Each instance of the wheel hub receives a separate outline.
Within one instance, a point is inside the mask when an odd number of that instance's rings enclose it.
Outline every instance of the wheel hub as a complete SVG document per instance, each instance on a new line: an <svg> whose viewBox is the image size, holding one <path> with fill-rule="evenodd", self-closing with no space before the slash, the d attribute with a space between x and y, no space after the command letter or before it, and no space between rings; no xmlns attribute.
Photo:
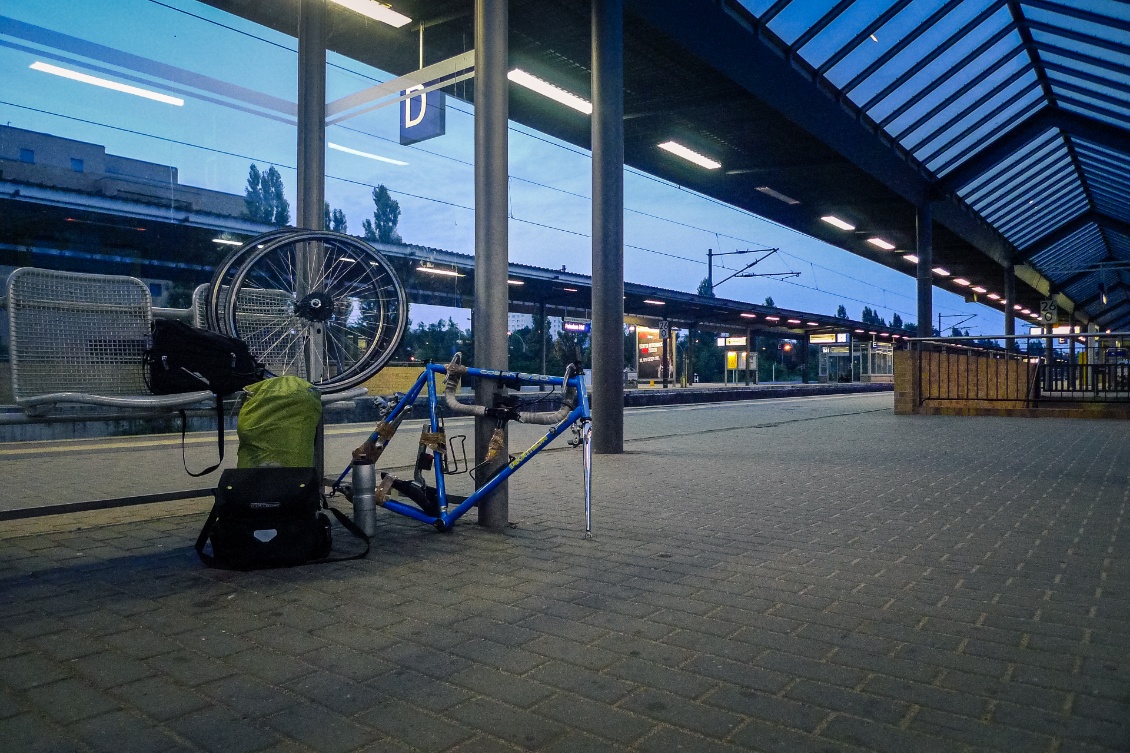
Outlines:
<svg viewBox="0 0 1130 753"><path fill-rule="evenodd" d="M295 310L298 316L307 320L317 322L325 322L331 318L333 311L333 300L326 292L318 291L307 295L298 303Z"/></svg>

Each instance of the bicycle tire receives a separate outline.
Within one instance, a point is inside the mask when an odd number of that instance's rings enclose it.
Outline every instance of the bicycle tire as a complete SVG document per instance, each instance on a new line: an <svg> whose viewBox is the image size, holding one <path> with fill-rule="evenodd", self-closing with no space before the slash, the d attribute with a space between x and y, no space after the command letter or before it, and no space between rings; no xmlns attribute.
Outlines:
<svg viewBox="0 0 1130 753"><path fill-rule="evenodd" d="M251 350L273 375L291 374L305 378L321 388L337 391L351 388L372 377L388 362L402 339L407 323L407 296L392 266L377 250L359 238L329 231L290 231L266 239L249 250L233 274L222 323L228 333L247 342ZM307 374L306 349L319 343L321 347L313 361L319 373Z"/></svg>
<svg viewBox="0 0 1130 753"><path fill-rule="evenodd" d="M294 228L287 227L269 231L255 237L234 249L214 268L205 302L205 327L211 331L230 335L230 332L225 331L226 317L227 294L230 290L232 279L239 266L239 262L253 249L271 239L289 233L297 232Z"/></svg>

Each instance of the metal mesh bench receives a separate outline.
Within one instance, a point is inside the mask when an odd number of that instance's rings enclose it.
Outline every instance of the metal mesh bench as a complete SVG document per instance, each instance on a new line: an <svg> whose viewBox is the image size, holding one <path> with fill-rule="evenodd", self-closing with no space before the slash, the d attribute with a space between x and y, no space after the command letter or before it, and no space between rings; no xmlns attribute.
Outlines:
<svg viewBox="0 0 1130 753"><path fill-rule="evenodd" d="M159 396L150 394L145 382L144 352L153 317L150 293L144 282L132 277L73 273L21 267L9 276L7 294L10 334L10 359L14 400L26 412L40 414L68 406L97 406L119 409L156 411L177 409L214 399L208 391Z"/></svg>

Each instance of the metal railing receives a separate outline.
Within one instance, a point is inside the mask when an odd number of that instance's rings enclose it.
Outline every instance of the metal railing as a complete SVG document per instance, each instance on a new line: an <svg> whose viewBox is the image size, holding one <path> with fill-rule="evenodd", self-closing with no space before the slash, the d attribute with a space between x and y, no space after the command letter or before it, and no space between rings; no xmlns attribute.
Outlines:
<svg viewBox="0 0 1130 753"><path fill-rule="evenodd" d="M911 385L917 406L945 402L989 403L1000 406L1032 408L1043 405L1106 402L1130 402L1130 362L1120 344L1130 340L1130 333L1042 333L1010 336L906 338L907 348L910 352Z"/></svg>

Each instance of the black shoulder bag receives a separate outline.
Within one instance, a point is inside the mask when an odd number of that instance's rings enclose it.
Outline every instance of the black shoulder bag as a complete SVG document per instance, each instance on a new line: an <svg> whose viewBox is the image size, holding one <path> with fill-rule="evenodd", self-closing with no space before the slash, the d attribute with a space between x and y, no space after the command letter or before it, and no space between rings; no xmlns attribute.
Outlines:
<svg viewBox="0 0 1130 753"><path fill-rule="evenodd" d="M264 367L254 359L246 343L238 339L194 327L177 320L155 319L152 332L147 342L144 363L146 383L154 394L165 395L209 389L215 396L219 461L197 474L184 468L193 477L203 476L218 468L224 457L224 421L223 398L263 379L265 374ZM182 461L187 424L186 412L181 409L182 433Z"/></svg>
<svg viewBox="0 0 1130 753"><path fill-rule="evenodd" d="M324 502L314 468L263 467L225 470L215 493L215 503L195 545L199 557L206 565L241 570L290 566L318 562L333 562L364 558L370 549L369 537L346 516ZM365 543L364 552L346 557L329 559L332 547L331 522L327 510L353 535ZM209 541L213 553L204 552Z"/></svg>

